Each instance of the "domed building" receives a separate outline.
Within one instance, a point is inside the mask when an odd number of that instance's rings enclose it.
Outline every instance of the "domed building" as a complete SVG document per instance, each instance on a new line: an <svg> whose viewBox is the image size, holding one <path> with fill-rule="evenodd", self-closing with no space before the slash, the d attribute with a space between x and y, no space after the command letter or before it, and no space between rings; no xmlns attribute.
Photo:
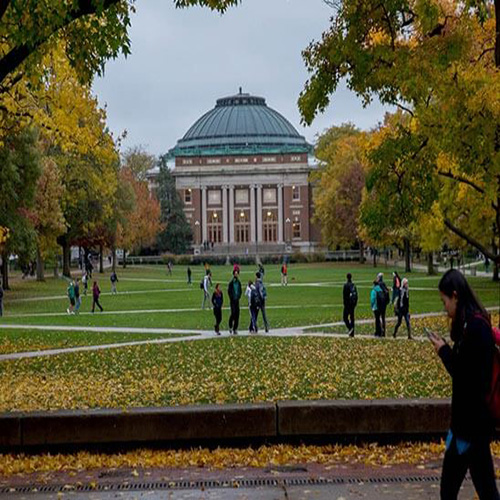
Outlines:
<svg viewBox="0 0 500 500"><path fill-rule="evenodd" d="M175 164L173 171L178 191L184 203L185 212L193 230L195 249L212 247L216 250L235 253L281 252L297 249L309 252L319 239L319 231L311 224L312 208L309 156L313 149L284 116L267 106L264 98L242 93L241 88L239 94L218 99L215 106L195 122L169 153Z"/></svg>

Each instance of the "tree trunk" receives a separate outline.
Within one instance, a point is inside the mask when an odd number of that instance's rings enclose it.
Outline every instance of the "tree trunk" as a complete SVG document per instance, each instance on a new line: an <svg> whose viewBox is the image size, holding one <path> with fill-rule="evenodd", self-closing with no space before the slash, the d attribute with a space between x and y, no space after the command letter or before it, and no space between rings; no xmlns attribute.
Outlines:
<svg viewBox="0 0 500 500"><path fill-rule="evenodd" d="M411 255L410 242L408 238L403 239L404 243L405 263L405 272L411 272Z"/></svg>
<svg viewBox="0 0 500 500"><path fill-rule="evenodd" d="M59 278L59 257L57 256L55 256L54 272L54 276L55 278Z"/></svg>
<svg viewBox="0 0 500 500"><path fill-rule="evenodd" d="M373 249L373 267L376 268L377 266L377 250L375 249Z"/></svg>
<svg viewBox="0 0 500 500"><path fill-rule="evenodd" d="M44 260L39 246L37 246L37 261L36 280L41 282L45 281L44 274Z"/></svg>
<svg viewBox="0 0 500 500"><path fill-rule="evenodd" d="M127 268L126 267L126 255L127 253L125 249L123 249L123 260L122 265L123 263L123 269Z"/></svg>
<svg viewBox="0 0 500 500"><path fill-rule="evenodd" d="M366 263L365 262L364 249L364 245L363 241L359 240L359 262L362 264Z"/></svg>
<svg viewBox="0 0 500 500"><path fill-rule="evenodd" d="M116 249L113 244L112 249L112 271L115 272L116 270Z"/></svg>
<svg viewBox="0 0 500 500"><path fill-rule="evenodd" d="M428 255L428 275L434 275L435 273L434 269L433 256L433 252L429 252Z"/></svg>
<svg viewBox="0 0 500 500"><path fill-rule="evenodd" d="M65 237L63 244L62 243L63 257L63 276L70 278L71 278L70 262L71 254L71 249L67 239Z"/></svg>
<svg viewBox="0 0 500 500"><path fill-rule="evenodd" d="M102 274L104 273L103 260L103 248L102 243L99 247L99 273Z"/></svg>
<svg viewBox="0 0 500 500"><path fill-rule="evenodd" d="M8 290L10 289L9 285L8 272L8 254L5 252L2 256L2 286L4 290Z"/></svg>

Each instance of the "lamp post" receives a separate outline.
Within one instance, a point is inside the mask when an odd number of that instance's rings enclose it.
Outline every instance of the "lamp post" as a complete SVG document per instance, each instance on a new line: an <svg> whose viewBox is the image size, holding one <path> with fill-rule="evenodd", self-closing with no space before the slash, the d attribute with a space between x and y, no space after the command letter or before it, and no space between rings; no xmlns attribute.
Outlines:
<svg viewBox="0 0 500 500"><path fill-rule="evenodd" d="M290 239L291 241L290 234L290 225L291 221L290 218L286 218L285 223L286 241L287 248L289 245L290 247Z"/></svg>
<svg viewBox="0 0 500 500"><path fill-rule="evenodd" d="M195 236L196 244L198 247L198 251L201 252L200 247L200 237L199 232L200 224L199 220L196 220L194 224L196 229L195 230Z"/></svg>

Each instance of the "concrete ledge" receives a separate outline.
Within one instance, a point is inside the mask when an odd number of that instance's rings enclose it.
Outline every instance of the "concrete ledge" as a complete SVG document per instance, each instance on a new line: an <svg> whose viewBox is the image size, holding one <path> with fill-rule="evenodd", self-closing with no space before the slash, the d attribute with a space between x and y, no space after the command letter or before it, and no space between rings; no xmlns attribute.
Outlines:
<svg viewBox="0 0 500 500"><path fill-rule="evenodd" d="M395 434L401 435L432 434L444 433L449 427L451 412L451 404L449 399L421 399L411 400L404 399L400 400L371 400L303 401L286 401L277 403L278 413L278 427L280 436L319 436L372 435Z"/></svg>
<svg viewBox="0 0 500 500"><path fill-rule="evenodd" d="M25 446L126 443L131 442L186 441L228 439L245 439L263 437L271 437L276 435L276 406L270 403L241 405L207 405L164 408L135 408L127 411L109 410L68 411L29 413L21 415L21 426L22 434L21 445ZM0 428L2 428L2 416L0 416Z"/></svg>
<svg viewBox="0 0 500 500"><path fill-rule="evenodd" d="M210 442L214 444L272 441L328 440L377 439L431 439L446 432L449 426L451 406L448 399L429 399L406 400L286 401L275 403L222 405L206 405L160 408L134 408L126 411L111 409L0 414L0 448L18 448L79 446L102 447L109 445L124 445L166 443L170 446L183 446Z"/></svg>

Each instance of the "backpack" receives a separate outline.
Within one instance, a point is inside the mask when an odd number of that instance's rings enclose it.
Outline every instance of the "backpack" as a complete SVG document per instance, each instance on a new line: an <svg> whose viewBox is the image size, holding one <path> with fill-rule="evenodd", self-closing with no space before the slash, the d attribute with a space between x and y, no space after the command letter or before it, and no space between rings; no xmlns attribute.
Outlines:
<svg viewBox="0 0 500 500"><path fill-rule="evenodd" d="M204 290L204 279L202 279L200 283L200 289Z"/></svg>
<svg viewBox="0 0 500 500"><path fill-rule="evenodd" d="M352 283L351 283L349 299L350 300L350 304L353 308L354 307L357 305L358 299L358 294L356 286Z"/></svg>
<svg viewBox="0 0 500 500"><path fill-rule="evenodd" d="M264 284L262 284L261 292L262 294L262 298L265 300L267 297L267 290Z"/></svg>
<svg viewBox="0 0 500 500"><path fill-rule="evenodd" d="M379 283L379 285L382 291L377 293L377 306L379 309L384 308L389 304L390 300L390 296L389 291L387 287L384 282ZM379 297L380 294L380 299Z"/></svg>
<svg viewBox="0 0 500 500"><path fill-rule="evenodd" d="M250 303L251 307L260 307L261 302L259 294L257 289L255 288L254 287L251 291L250 298Z"/></svg>

